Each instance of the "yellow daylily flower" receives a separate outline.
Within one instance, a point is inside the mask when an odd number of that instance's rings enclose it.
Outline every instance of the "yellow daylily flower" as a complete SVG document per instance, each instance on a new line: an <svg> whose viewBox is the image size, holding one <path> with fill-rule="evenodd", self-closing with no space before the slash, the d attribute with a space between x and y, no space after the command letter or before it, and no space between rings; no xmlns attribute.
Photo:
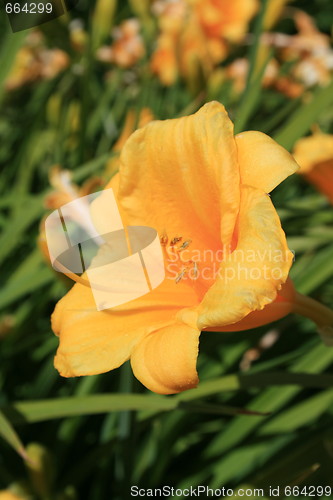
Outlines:
<svg viewBox="0 0 333 500"><path fill-rule="evenodd" d="M163 394L176 393L198 385L196 365L200 332L204 330L243 330L280 318L292 310L295 293L291 282L287 279L293 256L289 249L277 214L267 193L298 168L291 155L265 134L251 131L234 136L233 126L224 107L219 102L210 102L193 115L171 120L153 122L135 132L122 149L119 174L113 177L107 188L113 188L124 226L151 226L160 234L166 272L165 280L148 294L124 304L97 312L91 288L78 282L57 305L52 316L52 327L60 342L54 365L64 377L96 374L115 369L130 358L135 376L150 390ZM103 235L108 211L106 191L93 202L92 215L96 226Z"/></svg>
<svg viewBox="0 0 333 500"><path fill-rule="evenodd" d="M141 26L139 20L132 18L134 19L128 19L124 21L118 26L113 29L113 35L114 41L111 46L102 46L97 51L97 57L100 61L108 63L113 63L122 68L129 68L135 65L145 54L145 49L143 39L140 33Z"/></svg>
<svg viewBox="0 0 333 500"><path fill-rule="evenodd" d="M290 97L298 97L303 94L306 89L314 87L316 85L325 85L329 83L331 79L333 63L333 53L329 36L320 32L316 26L315 21L309 15L302 11L296 9L292 15L297 31L296 35L289 35L282 33L264 33L261 38L261 42L264 47L268 45L274 46L277 51L278 58L283 61L287 61L292 64L288 74L279 77L275 85L276 89Z"/></svg>
<svg viewBox="0 0 333 500"><path fill-rule="evenodd" d="M295 145L294 151L293 153L300 167L300 173L321 192L327 197L333 205L333 135L318 132L310 136L299 140Z"/></svg>
<svg viewBox="0 0 333 500"><path fill-rule="evenodd" d="M41 33L37 31L32 31L27 38L26 44L18 52L15 58L13 65L9 74L5 81L5 88L9 91L15 90L27 84L42 80L48 80L53 78L68 67L70 61L68 55L63 51L57 48L50 49L45 46L44 39Z"/></svg>
<svg viewBox="0 0 333 500"><path fill-rule="evenodd" d="M249 69L249 60L246 58L238 58L228 65L225 70L225 77L233 81L233 89L236 95L241 94L244 90L246 86L246 82ZM262 87L268 87L273 86L277 80L279 72L279 65L276 59L271 59L267 64L264 73L262 81Z"/></svg>
<svg viewBox="0 0 333 500"><path fill-rule="evenodd" d="M193 4L206 34L210 37L222 37L233 42L238 42L246 32L249 22L258 10L259 4L256 0L234 0L231 2L228 0L188 0Z"/></svg>
<svg viewBox="0 0 333 500"><path fill-rule="evenodd" d="M163 84L170 85L181 75L190 81L197 78L199 68L207 78L216 65L228 55L228 43L238 42L246 32L249 22L258 9L258 0L238 0L231 2L227 0L176 0L178 1L155 2L155 11L158 17L160 32L157 42L157 46L151 61L151 70L159 77Z"/></svg>

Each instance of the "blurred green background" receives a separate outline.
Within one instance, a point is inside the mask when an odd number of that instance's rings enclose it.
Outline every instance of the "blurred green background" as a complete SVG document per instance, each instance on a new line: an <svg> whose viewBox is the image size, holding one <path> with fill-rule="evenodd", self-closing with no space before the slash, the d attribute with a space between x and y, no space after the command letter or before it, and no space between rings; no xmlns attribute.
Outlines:
<svg viewBox="0 0 333 500"><path fill-rule="evenodd" d="M140 16L139 2L118 2L112 20L94 17L96 1L82 0L77 8L64 17L40 26L46 48L59 48L68 55L68 66L53 78L43 79L8 90L6 82L17 55L32 30L11 33L4 11L0 11L0 166L0 254L1 276L0 305L0 490L12 487L25 498L52 500L79 499L102 500L130 498L129 485L152 488L168 485L180 488L199 485L259 488L280 485L330 485L333 489L333 351L322 344L311 322L292 315L274 324L247 333L202 333L198 366L201 382L198 390L166 398L148 393L134 378L128 364L115 371L97 376L72 379L62 379L52 365L58 342L50 329L50 316L58 299L62 297L70 284L61 281L47 265L37 244L40 223L47 210L44 205L45 195L50 192L49 174L54 164L70 170L76 183L81 184L93 175L107 180L106 166L113 154L112 149L121 132L128 110L149 107L157 119L173 118L194 112L206 101L217 99L225 105L238 130L260 130L269 134L288 149L316 123L324 132L333 133L333 86L314 88L310 99L289 99L271 89L263 89L257 77L241 96L234 96L227 81L212 89L204 81L194 89L181 81L170 87L164 87L149 72L147 62L153 46L156 27L143 19L143 35L148 49L145 57L131 69L123 69L96 61L94 49L108 41L111 28L130 16ZM311 295L329 306L333 305L333 211L328 202L299 176L293 176L275 190L272 197L296 258L291 275L299 292ZM330 35L332 20L332 0L303 1L291 4L313 15L320 30ZM87 41L80 50L74 48L69 31L75 26L81 26ZM258 54L245 45L236 49L238 54L248 56L253 68ZM257 348L267 331L275 335L276 340L270 349ZM274 29L292 34L296 31L289 19L282 19ZM24 460L15 450L21 447L22 442L35 465ZM259 358L250 363L251 348L256 350ZM259 34L257 17L250 27Z"/></svg>

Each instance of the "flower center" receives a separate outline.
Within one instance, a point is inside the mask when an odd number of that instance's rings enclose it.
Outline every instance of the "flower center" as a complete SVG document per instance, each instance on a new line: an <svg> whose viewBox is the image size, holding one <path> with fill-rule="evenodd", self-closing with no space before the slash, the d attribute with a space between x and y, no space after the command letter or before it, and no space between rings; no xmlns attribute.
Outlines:
<svg viewBox="0 0 333 500"><path fill-rule="evenodd" d="M164 255L167 261L166 272L168 279L173 278L176 284L180 283L181 280L188 277L192 280L196 280L198 277L198 265L197 261L184 255L188 253L187 252L192 242L192 239L187 239L182 236L175 236L169 240L168 235L164 232L160 237L160 242L164 251Z"/></svg>

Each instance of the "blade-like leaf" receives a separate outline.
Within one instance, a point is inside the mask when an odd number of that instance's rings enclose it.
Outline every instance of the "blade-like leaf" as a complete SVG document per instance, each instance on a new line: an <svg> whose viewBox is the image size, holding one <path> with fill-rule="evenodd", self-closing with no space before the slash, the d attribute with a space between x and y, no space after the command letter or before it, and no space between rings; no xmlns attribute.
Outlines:
<svg viewBox="0 0 333 500"><path fill-rule="evenodd" d="M296 141L308 132L312 124L316 122L321 112L328 108L333 102L333 81L328 86L318 89L313 95L310 101L302 106L293 114L288 122L283 127L280 131L278 131L274 138L276 141L288 150L291 150Z"/></svg>
<svg viewBox="0 0 333 500"><path fill-rule="evenodd" d="M116 411L137 410L154 410L163 411L173 409L177 403L171 398L167 398L156 396L132 394L100 394L83 397L62 398L15 403L10 407L3 409L7 415L11 415L13 420L19 423L38 422L52 419L72 416L89 415L97 414Z"/></svg>
<svg viewBox="0 0 333 500"><path fill-rule="evenodd" d="M4 83L15 61L16 54L22 45L27 33L23 31L14 34L9 31L7 35L2 47L0 54L1 63L0 68L0 104L3 96Z"/></svg>
<svg viewBox="0 0 333 500"><path fill-rule="evenodd" d="M23 445L18 435L12 426L10 422L5 416L0 409L0 436L25 459L26 457L26 453Z"/></svg>
<svg viewBox="0 0 333 500"><path fill-rule="evenodd" d="M333 403L333 391L331 388L330 390L324 391L309 399L285 411L280 415L272 419L260 429L259 434L264 435L275 433L284 434L295 430L307 424L311 423L326 411Z"/></svg>

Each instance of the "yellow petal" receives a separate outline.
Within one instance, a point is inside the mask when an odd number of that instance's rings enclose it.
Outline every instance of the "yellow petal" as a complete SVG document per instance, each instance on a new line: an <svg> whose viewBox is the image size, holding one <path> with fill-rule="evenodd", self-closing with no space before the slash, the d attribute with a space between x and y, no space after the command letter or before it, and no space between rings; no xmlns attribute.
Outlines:
<svg viewBox="0 0 333 500"><path fill-rule="evenodd" d="M157 230L160 235L167 234L170 242L175 236L182 237L182 242L190 242L188 258L199 255L201 260L208 250L214 255L221 250L222 245L229 246L233 236L239 208L239 170L237 162L237 152L233 135L233 126L223 106L216 102L212 102L190 117L163 121L155 121L132 135L122 150L120 172L107 187L113 187L124 226L148 225ZM109 201L106 193L102 193L94 202L91 208L93 221L98 229L103 234L111 216L108 206ZM202 297L211 284L208 278L204 281L199 278L195 284L198 295ZM181 267L176 272L173 259L167 267L173 274L174 280Z"/></svg>
<svg viewBox="0 0 333 500"><path fill-rule="evenodd" d="M300 166L300 173L304 175L310 183L311 183L321 192L326 196L333 205L333 135L319 133L315 133L313 136L307 137L300 140L295 144L294 155Z"/></svg>
<svg viewBox="0 0 333 500"><path fill-rule="evenodd" d="M253 131L239 133L235 138L238 151L238 158L241 176L241 183L261 189L267 193L271 191L286 178L297 171L299 167L291 155L282 147L264 133Z"/></svg>
<svg viewBox="0 0 333 500"><path fill-rule="evenodd" d="M91 288L77 283L58 303L52 317L52 327L54 332L60 336L60 343L55 360L55 366L62 376L67 377L102 373L113 369L119 366L129 358L132 349L141 338L153 331L172 322L179 308L193 305L197 300L193 290L182 283L175 285L174 281L165 280L161 285L148 294L117 307L102 311L97 311Z"/></svg>
<svg viewBox="0 0 333 500"><path fill-rule="evenodd" d="M198 383L198 377L196 369L196 362L198 354L198 344L200 332L196 329L180 323L175 323L171 325L153 333L146 337L141 341L136 346L131 357L131 363L134 374L147 388L157 393L164 394L170 394L179 392L196 387Z"/></svg>
<svg viewBox="0 0 333 500"><path fill-rule="evenodd" d="M134 133L127 142L121 154L119 197L120 208L126 213L131 224L149 225L160 232L167 230L169 236L180 235L203 241L206 248L214 248L220 239L227 245L231 240L239 205L239 172L237 166L237 153L233 133L233 126L223 106L215 101L202 107L198 112L191 116L172 120L156 121ZM220 234L216 233L220 227Z"/></svg>
<svg viewBox="0 0 333 500"><path fill-rule="evenodd" d="M310 182L322 193L327 197L331 204L333 204L333 157L332 159L314 166L312 170L305 174L305 176L309 182Z"/></svg>
<svg viewBox="0 0 333 500"><path fill-rule="evenodd" d="M222 37L234 42L239 41L246 31L250 20L254 15L258 9L259 4L257 0L194 0L199 19L208 37Z"/></svg>
<svg viewBox="0 0 333 500"><path fill-rule="evenodd" d="M277 298L271 303L267 305L261 310L253 311L240 321L231 325L223 326L221 330L217 328L217 331L241 331L256 328L276 321L288 315L294 310L296 292L289 277L278 293Z"/></svg>
<svg viewBox="0 0 333 500"><path fill-rule="evenodd" d="M278 291L287 279L293 256L287 246L285 235L280 225L280 221L268 195L252 187L244 186L242 189L241 206L237 231L238 242L235 251L226 256L221 263L218 277L215 283L206 294L198 309L198 329L207 329L236 323L253 311L262 309L266 305L275 300Z"/></svg>
<svg viewBox="0 0 333 500"><path fill-rule="evenodd" d="M296 160L300 166L300 173L305 174L309 172L316 165L333 159L333 135L318 133L311 136L301 139L296 144L293 153Z"/></svg>

